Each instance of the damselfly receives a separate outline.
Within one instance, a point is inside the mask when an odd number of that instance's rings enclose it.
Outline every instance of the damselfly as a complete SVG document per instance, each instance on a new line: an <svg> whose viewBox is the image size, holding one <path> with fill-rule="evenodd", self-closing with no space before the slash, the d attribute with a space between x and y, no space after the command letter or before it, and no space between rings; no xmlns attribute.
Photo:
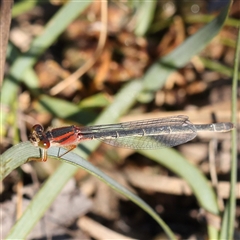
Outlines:
<svg viewBox="0 0 240 240"><path fill-rule="evenodd" d="M173 147L187 142L195 138L198 132L208 131L215 132L226 132L231 130L235 127L231 122L206 124L192 124L187 116L181 115L169 117L154 119L135 121L113 124L80 127L76 126L69 126L50 129L44 132L44 128L38 124L33 126L32 131L30 136L30 140L34 146L39 147L42 151L42 156L41 161L47 161L47 149L52 146L56 146L68 148L68 150L65 154L75 148L77 144L78 144L85 140L99 140L111 145L119 147L137 149L155 149L163 147Z"/></svg>

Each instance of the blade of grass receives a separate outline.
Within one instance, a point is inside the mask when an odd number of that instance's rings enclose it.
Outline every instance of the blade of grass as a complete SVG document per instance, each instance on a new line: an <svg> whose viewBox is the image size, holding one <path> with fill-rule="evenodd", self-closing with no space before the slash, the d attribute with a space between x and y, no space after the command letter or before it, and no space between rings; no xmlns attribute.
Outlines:
<svg viewBox="0 0 240 240"><path fill-rule="evenodd" d="M37 5L46 3L45 2L45 1L38 0L34 0L28 1L24 0L26 1L17 2L16 5L15 3L12 11L12 17L14 18L25 12L29 11L30 10Z"/></svg>
<svg viewBox="0 0 240 240"><path fill-rule="evenodd" d="M142 1L137 10L136 23L135 34L139 36L143 36L148 30L154 16L154 12L156 8L157 2L158 1L149 1L146 0Z"/></svg>
<svg viewBox="0 0 240 240"><path fill-rule="evenodd" d="M234 237L234 231L236 208L236 194L237 172L237 146L238 142L237 135L237 128L235 128L232 132L231 153L231 170L230 197L224 215L224 227L221 232L221 237L228 239L233 239ZM238 122L237 115L237 101L238 93L237 95L238 83L238 74L240 51L240 31L238 28L238 39L236 49L234 67L234 71L232 87L232 116L231 120L235 125L237 127Z"/></svg>
<svg viewBox="0 0 240 240"><path fill-rule="evenodd" d="M207 23L211 21L215 17L212 15L201 14L197 14L191 15L190 14L185 16L184 17L184 21L189 24L196 23ZM240 23L240 20L232 18L228 18L226 21L226 26L238 27Z"/></svg>
<svg viewBox="0 0 240 240"><path fill-rule="evenodd" d="M225 75L229 77L232 77L234 73L234 70L231 68L217 62L215 62L206 58L200 57L200 59L206 68L207 68L213 71L218 72ZM237 72L237 77L239 81L240 79L240 72Z"/></svg>
<svg viewBox="0 0 240 240"><path fill-rule="evenodd" d="M80 167L84 169L90 173L90 174L94 175L111 187L116 191L123 195L138 205L145 211L151 215L162 227L170 239L175 239L174 235L169 228L154 211L153 209L137 196L135 195L98 169L89 162L84 159L78 155L72 153L70 154L66 154L62 160L71 164L62 164L57 170L51 177L51 181L48 180L41 189L35 196L19 221L15 225L7 237L7 239L26 238L28 233L37 222L39 218L49 207L52 201L48 201L55 198L65 184L65 181L70 179L75 172L76 174L77 168L72 166L72 165ZM35 152L35 156L37 157L39 153L36 148L34 148L30 142L27 142L19 144L21 148L23 147L31 149ZM59 148L55 147L49 150L49 156L55 156L59 153ZM82 151L78 151L86 157L88 155L85 151L85 155ZM18 158L17 154L15 154L15 158ZM84 147L87 149L87 146ZM41 204L37 203L41 202Z"/></svg>
<svg viewBox="0 0 240 240"><path fill-rule="evenodd" d="M36 109L41 111L43 109L54 116L61 119L65 119L67 121L77 122L82 125L85 125L91 122L93 122L93 120L97 118L98 114L97 112L87 108L81 107L71 102L57 98L53 97L50 97L46 95L40 95L38 98L39 101L36 106ZM61 109L61 111L58 110Z"/></svg>
<svg viewBox="0 0 240 240"><path fill-rule="evenodd" d="M229 218L230 218L229 205L230 201L228 201L226 205L222 220L221 228L219 236L219 239L227 239L228 234Z"/></svg>
<svg viewBox="0 0 240 240"><path fill-rule="evenodd" d="M24 72L23 81L33 96L37 96L41 93L41 89L39 87L39 80L35 72L32 68L29 68ZM7 62L8 60L9 64L13 64L15 60L16 59L21 56L21 55L18 49L10 42L9 41L7 52Z"/></svg>

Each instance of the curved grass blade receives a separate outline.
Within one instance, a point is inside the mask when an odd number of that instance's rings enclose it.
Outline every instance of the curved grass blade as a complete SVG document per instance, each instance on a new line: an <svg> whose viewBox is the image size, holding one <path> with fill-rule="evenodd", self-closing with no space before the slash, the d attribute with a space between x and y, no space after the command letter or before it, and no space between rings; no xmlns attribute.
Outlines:
<svg viewBox="0 0 240 240"><path fill-rule="evenodd" d="M237 128L232 131L231 156L231 170L230 197L227 204L227 205L225 209L222 228L221 227L220 237L223 239L234 239L234 227L235 223L236 205L236 193L237 173L238 169L237 164L238 157L237 156L237 149L238 143L237 132ZM238 75L240 56L240 28L238 28L238 37L235 56L234 69L234 74L232 86L232 117L231 121L237 126L238 125L237 112L237 102L238 96L237 92L238 86Z"/></svg>
<svg viewBox="0 0 240 240"><path fill-rule="evenodd" d="M7 239L26 238L28 234L33 227L43 215L65 184L78 169L68 164L63 164L58 169L44 185L34 198L18 222L16 223L7 237ZM155 219L163 229L170 239L175 239L175 236L169 228L152 208L137 196L125 188L94 166L89 162L73 152L70 152L62 157L62 161L84 169L91 174L97 177L116 191L123 195L136 204ZM4 153L1 158L1 161L5 162L1 175L4 176L9 173L8 169L10 168L19 166L26 161L26 157L30 154L34 157L39 157L39 150L33 146L30 142L24 142L15 146ZM59 148L53 147L48 150L49 156L57 156L59 153ZM86 155L82 151L78 150L81 154ZM85 149L89 152L88 148L85 145ZM27 151L22 151L22 149L26 149ZM22 152L21 156L18 152ZM14 166L11 164L15 162Z"/></svg>
<svg viewBox="0 0 240 240"><path fill-rule="evenodd" d="M139 36L143 36L148 30L151 24L152 20L154 16L154 12L156 8L157 2L158 1L142 1L139 5L137 9L136 23L135 34Z"/></svg>

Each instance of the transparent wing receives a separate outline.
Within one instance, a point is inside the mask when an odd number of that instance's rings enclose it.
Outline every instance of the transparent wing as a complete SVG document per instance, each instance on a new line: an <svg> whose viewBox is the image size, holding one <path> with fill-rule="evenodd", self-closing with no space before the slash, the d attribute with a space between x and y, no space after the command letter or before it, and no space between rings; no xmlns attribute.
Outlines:
<svg viewBox="0 0 240 240"><path fill-rule="evenodd" d="M80 128L82 132L91 132L95 133L112 131L117 130L129 130L139 128L162 127L160 126L170 126L175 125L192 124L189 120L188 116L182 115L177 115L179 116L174 116L162 118L150 119L135 121L125 122L121 123L111 124L98 125Z"/></svg>
<svg viewBox="0 0 240 240"><path fill-rule="evenodd" d="M139 149L155 149L165 147L170 147L179 145L189 141L196 137L197 134L195 126L189 121L187 116L181 116L167 117L168 118L155 119L136 121L114 124L95 126L94 130L97 132L94 137L96 139L113 146L126 148Z"/></svg>
<svg viewBox="0 0 240 240"><path fill-rule="evenodd" d="M107 139L98 139L101 141L108 144L113 146L126 148L137 149L156 149L164 147L171 147L179 145L187 142L195 138L197 134L196 132L191 132L193 133L173 134L166 135L150 136L131 136L123 138Z"/></svg>

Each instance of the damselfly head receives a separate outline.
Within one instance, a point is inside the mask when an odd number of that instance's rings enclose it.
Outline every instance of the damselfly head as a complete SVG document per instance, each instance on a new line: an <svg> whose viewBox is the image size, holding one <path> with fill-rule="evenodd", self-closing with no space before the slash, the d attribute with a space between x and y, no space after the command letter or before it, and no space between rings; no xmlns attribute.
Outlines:
<svg viewBox="0 0 240 240"><path fill-rule="evenodd" d="M31 132L29 139L34 146L39 147L44 149L48 149L50 146L50 142L48 138L47 139L45 132L44 134L44 129L42 125L38 124L37 124L33 126Z"/></svg>

